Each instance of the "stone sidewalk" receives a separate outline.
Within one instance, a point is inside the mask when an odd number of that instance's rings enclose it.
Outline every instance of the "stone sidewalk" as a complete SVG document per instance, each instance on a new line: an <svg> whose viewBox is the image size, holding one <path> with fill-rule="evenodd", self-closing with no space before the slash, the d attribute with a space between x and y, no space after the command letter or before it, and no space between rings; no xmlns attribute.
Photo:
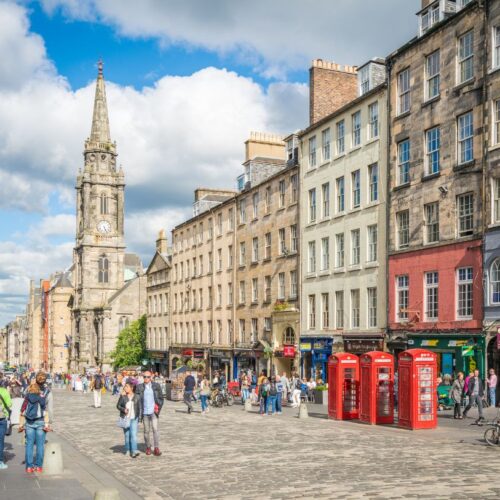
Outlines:
<svg viewBox="0 0 500 500"><path fill-rule="evenodd" d="M162 457L140 455L136 460L123 455L122 431L117 426L116 398L106 395L101 409L92 408L92 396L63 392L55 394L56 430L95 463L114 475L127 486L145 499L216 498L429 498L500 498L500 449L488 447L481 438L485 429L469 425L474 421L448 421L433 431L408 431L392 427L370 426L354 422L329 421L316 405L309 405L310 418L302 421L296 418L297 410L287 409L281 416L260 416L256 411L246 414L241 405L212 410L205 416L197 411L190 416L182 403L166 402L160 421ZM138 442L143 443L142 426Z"/></svg>
<svg viewBox="0 0 500 500"><path fill-rule="evenodd" d="M61 436L56 433L48 433L47 440L51 442L58 442L61 446L64 464L64 473L57 476L47 476L43 474L26 475L24 460L25 449L23 439L24 434L16 432L18 427L14 427L12 435L6 437L5 456L8 469L0 471L0 499L4 500L86 500L93 499L96 491L100 489L112 487L118 490L121 500L137 500L141 498L127 488L113 476L95 464L91 460L76 449Z"/></svg>

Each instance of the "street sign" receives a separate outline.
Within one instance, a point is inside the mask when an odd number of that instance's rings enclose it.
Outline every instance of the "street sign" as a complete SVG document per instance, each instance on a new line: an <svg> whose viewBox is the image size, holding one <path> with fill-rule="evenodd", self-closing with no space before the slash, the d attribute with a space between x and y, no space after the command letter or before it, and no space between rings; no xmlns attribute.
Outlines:
<svg viewBox="0 0 500 500"><path fill-rule="evenodd" d="M474 346L462 346L462 357L470 357L474 356Z"/></svg>

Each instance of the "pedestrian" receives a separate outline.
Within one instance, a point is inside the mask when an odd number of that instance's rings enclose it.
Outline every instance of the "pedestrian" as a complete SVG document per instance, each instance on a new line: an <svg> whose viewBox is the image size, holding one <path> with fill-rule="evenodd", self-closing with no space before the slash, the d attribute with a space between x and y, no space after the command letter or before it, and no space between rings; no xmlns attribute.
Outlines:
<svg viewBox="0 0 500 500"><path fill-rule="evenodd" d="M41 391L40 393L41 397L45 400L45 404L46 412L48 416L48 421L52 426L53 420L53 396L49 386L46 381L47 381L47 375L43 372L38 372L35 379Z"/></svg>
<svg viewBox="0 0 500 500"><path fill-rule="evenodd" d="M205 414L209 412L208 398L209 398L211 392L210 383L207 376L205 375L204 375L201 382L200 387L200 394L202 414Z"/></svg>
<svg viewBox="0 0 500 500"><path fill-rule="evenodd" d="M262 380L262 382L259 387L260 414L262 415L266 415L267 413L267 405L269 389L269 383L268 379L264 377Z"/></svg>
<svg viewBox="0 0 500 500"><path fill-rule="evenodd" d="M131 383L126 383L124 387L124 393L120 396L117 404L117 408L120 412L120 418L127 418L129 426L123 429L125 442L125 455L130 454L133 459L140 455L137 448L137 438L138 424L141 414L141 401L139 396L135 392L135 386Z"/></svg>
<svg viewBox="0 0 500 500"><path fill-rule="evenodd" d="M250 394L250 389L251 381L248 375L244 372L241 378L241 385L242 403L244 404L247 399L249 398Z"/></svg>
<svg viewBox="0 0 500 500"><path fill-rule="evenodd" d="M94 400L94 408L101 408L101 398L103 386L103 376L99 367L96 372L92 378L91 387L92 392L93 390Z"/></svg>
<svg viewBox="0 0 500 500"><path fill-rule="evenodd" d="M266 413L269 415L274 415L277 410L276 405L277 401L278 391L276 384L276 381L274 377L272 377L269 386L267 399L266 404Z"/></svg>
<svg viewBox="0 0 500 500"><path fill-rule="evenodd" d="M188 414L191 414L193 409L192 402L193 398L194 398L193 394L196 386L196 381L192 374L188 371L185 379L184 380L184 385L183 402L187 405L188 411L187 409Z"/></svg>
<svg viewBox="0 0 500 500"><path fill-rule="evenodd" d="M462 419L461 410L464 388L464 376L463 372L458 372L457 377L453 383L450 392L450 397L454 403L454 419Z"/></svg>
<svg viewBox="0 0 500 500"><path fill-rule="evenodd" d="M26 443L25 452L25 459L26 473L30 474L34 472L41 473L43 464L45 440L45 435L49 430L48 413L46 410L46 399L42 395L42 391L39 385L35 380L28 388L22 407L21 414L21 419L18 432L25 430L25 439ZM36 453L35 462L33 454L36 446Z"/></svg>
<svg viewBox="0 0 500 500"><path fill-rule="evenodd" d="M283 372L280 378L280 382L281 382L283 388L282 393L282 405L287 405L288 399L288 395L290 391L289 383L290 385L290 383L288 378L286 372Z"/></svg>
<svg viewBox="0 0 500 500"><path fill-rule="evenodd" d="M163 394L160 385L151 381L151 371L146 371L143 376L144 383L137 385L136 391L140 398L141 402L141 413L144 426L144 437L146 445L146 455L150 456L152 452L151 439L151 431L153 432L154 456L160 456L161 452L159 448L159 441L158 420L163 404Z"/></svg>
<svg viewBox="0 0 500 500"><path fill-rule="evenodd" d="M278 414L282 414L282 407L284 388L284 384L278 374L276 377L276 379L277 397L276 402L276 413Z"/></svg>
<svg viewBox="0 0 500 500"><path fill-rule="evenodd" d="M489 375L487 379L488 390L489 400L492 407L496 407L496 396L497 380L497 376L494 369L490 369L489 371Z"/></svg>
<svg viewBox="0 0 500 500"><path fill-rule="evenodd" d="M463 416L465 418L475 402L477 404L479 415L478 421L484 420L483 413L483 406L482 401L484 394L484 390L483 381L480 379L478 370L474 370L473 377L470 378L468 388L469 403L468 404L464 411Z"/></svg>
<svg viewBox="0 0 500 500"><path fill-rule="evenodd" d="M9 467L5 464L4 457L4 448L5 436L7 432L7 428L8 422L11 412L12 402L8 390L0 385L0 470L6 469ZM3 378L3 374L1 374L0 379Z"/></svg>

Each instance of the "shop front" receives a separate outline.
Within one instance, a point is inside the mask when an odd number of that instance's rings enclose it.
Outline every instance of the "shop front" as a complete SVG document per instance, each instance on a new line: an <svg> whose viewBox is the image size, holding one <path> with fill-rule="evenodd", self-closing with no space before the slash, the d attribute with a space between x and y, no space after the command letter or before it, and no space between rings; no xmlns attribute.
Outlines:
<svg viewBox="0 0 500 500"><path fill-rule="evenodd" d="M257 354L254 350L250 349L240 349L235 351L233 362L234 371L233 375L233 379L236 380L239 378L241 371L245 371L251 370L256 373Z"/></svg>
<svg viewBox="0 0 500 500"><path fill-rule="evenodd" d="M169 356L168 352L162 351L148 351L148 355L150 362L151 370L160 374L164 376L168 376L169 372Z"/></svg>
<svg viewBox="0 0 500 500"><path fill-rule="evenodd" d="M368 334L344 335L343 339L344 343L344 352L360 355L368 352L377 351L384 351L384 334L380 333L381 334Z"/></svg>
<svg viewBox="0 0 500 500"><path fill-rule="evenodd" d="M441 334L431 333L425 334L408 334L408 349L421 348L429 350L438 354L437 359L437 373L443 376L446 374L455 377L456 373L460 371L467 375L472 371L478 369L482 378L486 377L486 339L485 335L481 333L471 334Z"/></svg>
<svg viewBox="0 0 500 500"><path fill-rule="evenodd" d="M295 345L289 345L285 344L275 351L273 357L273 362L274 368L276 373L280 375L285 372L289 376L292 374L297 372L298 362L298 352Z"/></svg>
<svg viewBox="0 0 500 500"><path fill-rule="evenodd" d="M332 354L333 338L318 337L314 338L310 337L302 337L300 341L300 354L301 352L300 369L301 377L307 379L312 378L315 380L321 380L326 382L327 378L327 370L328 358Z"/></svg>
<svg viewBox="0 0 500 500"><path fill-rule="evenodd" d="M209 374L212 378L214 371L219 371L225 374L227 380L231 380L231 376L232 370L231 371L232 357L232 352L224 350L214 350L209 352L209 364L210 372Z"/></svg>

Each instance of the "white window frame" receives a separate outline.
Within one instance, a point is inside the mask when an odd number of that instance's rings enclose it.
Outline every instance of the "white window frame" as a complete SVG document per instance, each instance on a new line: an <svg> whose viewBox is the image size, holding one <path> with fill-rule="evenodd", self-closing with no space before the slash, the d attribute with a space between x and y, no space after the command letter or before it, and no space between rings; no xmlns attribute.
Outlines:
<svg viewBox="0 0 500 500"><path fill-rule="evenodd" d="M500 25L492 27L492 32L492 68L496 68L500 67Z"/></svg>
<svg viewBox="0 0 500 500"><path fill-rule="evenodd" d="M395 277L396 281L396 311L395 309L396 317L396 322L403 323L408 321L409 294L409 275L399 275ZM406 309L406 312L403 312L402 309Z"/></svg>
<svg viewBox="0 0 500 500"><path fill-rule="evenodd" d="M337 140L336 138L337 150L337 155L341 155L345 153L345 122L346 121L342 120L336 123L336 134Z"/></svg>
<svg viewBox="0 0 500 500"><path fill-rule="evenodd" d="M430 100L436 98L440 95L440 48L426 57L425 70L426 74L425 91L426 100Z"/></svg>
<svg viewBox="0 0 500 500"><path fill-rule="evenodd" d="M397 146L398 146L398 185L402 185L410 183L411 179L410 174L411 146L410 139L406 139L399 142Z"/></svg>
<svg viewBox="0 0 500 500"><path fill-rule="evenodd" d="M321 296L322 318L322 322L321 327L323 330L331 328L330 327L330 322L329 299L329 294L327 293L322 293Z"/></svg>
<svg viewBox="0 0 500 500"><path fill-rule="evenodd" d="M331 131L329 127L328 128L322 131L322 158L324 162L329 161L331 158Z"/></svg>
<svg viewBox="0 0 500 500"><path fill-rule="evenodd" d="M279 274L278 272L278 299L280 300L284 300L285 298L286 291L285 278L285 274L284 272L280 272Z"/></svg>
<svg viewBox="0 0 500 500"><path fill-rule="evenodd" d="M316 188L311 188L308 193L309 201L309 223L314 223L316 220Z"/></svg>
<svg viewBox="0 0 500 500"><path fill-rule="evenodd" d="M328 218L330 215L330 183L328 182L323 184L322 185L322 218Z"/></svg>
<svg viewBox="0 0 500 500"><path fill-rule="evenodd" d="M461 237L472 235L474 232L474 198L473 193L465 193L457 196L457 207L458 225L457 223L458 236Z"/></svg>
<svg viewBox="0 0 500 500"><path fill-rule="evenodd" d="M323 237L321 240L321 267L320 271L328 271L329 269L330 256L329 249L329 237Z"/></svg>
<svg viewBox="0 0 500 500"><path fill-rule="evenodd" d="M378 163L374 163L368 166L369 190L369 203L373 203L378 201L378 183L379 177L378 173L379 171L378 167Z"/></svg>
<svg viewBox="0 0 500 500"><path fill-rule="evenodd" d="M500 223L500 178L492 179L492 205L493 203L492 212L492 223Z"/></svg>
<svg viewBox="0 0 500 500"><path fill-rule="evenodd" d="M286 184L285 179L281 179L279 182L279 208L284 208L285 206L286 188Z"/></svg>
<svg viewBox="0 0 500 500"><path fill-rule="evenodd" d="M456 272L456 318L459 320L472 319L474 311L473 292L473 268L469 266L462 268L458 268ZM461 314L461 310L463 306L463 292L467 293L466 301L471 303L464 306L467 308L466 313L470 308L470 314Z"/></svg>
<svg viewBox="0 0 500 500"><path fill-rule="evenodd" d="M496 258L493 262L490 268L489 278L490 298L490 303L496 305L500 304L500 259Z"/></svg>
<svg viewBox="0 0 500 500"><path fill-rule="evenodd" d="M358 111L352 114L352 146L353 148L357 147L361 145L361 111Z"/></svg>
<svg viewBox="0 0 500 500"><path fill-rule="evenodd" d="M336 213L341 213L345 211L345 178L346 177L342 176L336 179Z"/></svg>
<svg viewBox="0 0 500 500"><path fill-rule="evenodd" d="M314 240L308 242L308 273L311 274L316 272L316 243Z"/></svg>
<svg viewBox="0 0 500 500"><path fill-rule="evenodd" d="M397 241L398 245L398 249L403 249L409 247L410 239L410 232L409 213L408 209L396 213L397 221L397 233L398 237Z"/></svg>
<svg viewBox="0 0 500 500"><path fill-rule="evenodd" d="M367 324L368 328L377 328L377 306L378 308L377 287L367 287Z"/></svg>
<svg viewBox="0 0 500 500"><path fill-rule="evenodd" d="M461 84L471 80L474 78L474 30L472 29L458 37L457 58L457 84Z"/></svg>
<svg viewBox="0 0 500 500"><path fill-rule="evenodd" d="M428 244L439 242L440 238L439 217L439 202L433 202L424 205L425 236L425 243Z"/></svg>
<svg viewBox="0 0 500 500"><path fill-rule="evenodd" d="M376 139L379 135L379 117L378 100L368 106L369 121L368 134L368 139Z"/></svg>
<svg viewBox="0 0 500 500"><path fill-rule="evenodd" d="M336 234L336 258L335 267L338 269L345 267L345 237L344 233Z"/></svg>
<svg viewBox="0 0 500 500"><path fill-rule="evenodd" d="M424 272L424 279L425 295L424 299L425 309L425 320L427 321L434 322L438 320L439 314L439 273L436 271Z"/></svg>
<svg viewBox="0 0 500 500"><path fill-rule="evenodd" d="M438 126L430 129L425 132L426 161L425 162L426 175L428 176L436 174L440 172L440 127Z"/></svg>
<svg viewBox="0 0 500 500"><path fill-rule="evenodd" d="M344 291L335 291L335 325L337 329L344 329Z"/></svg>
<svg viewBox="0 0 500 500"><path fill-rule="evenodd" d="M352 208L355 209L360 207L361 203L361 172L359 169L354 171L351 175L352 189Z"/></svg>
<svg viewBox="0 0 500 500"><path fill-rule="evenodd" d="M378 228L377 224L367 226L367 262L376 262L378 258Z"/></svg>
<svg viewBox="0 0 500 500"><path fill-rule="evenodd" d="M315 329L316 327L316 300L315 302L316 296L314 295L309 295L308 298L308 329Z"/></svg>
<svg viewBox="0 0 500 500"><path fill-rule="evenodd" d="M360 229L355 229L351 231L351 266L355 266L360 264L360 250L361 246Z"/></svg>
<svg viewBox="0 0 500 500"><path fill-rule="evenodd" d="M410 111L411 109L411 91L410 80L411 76L410 72L410 68L407 68L398 73L397 77L398 81L398 115L401 115Z"/></svg>
<svg viewBox="0 0 500 500"><path fill-rule="evenodd" d="M474 160L474 131L473 112L470 111L461 115L457 118L458 146L458 164L464 164Z"/></svg>
<svg viewBox="0 0 500 500"><path fill-rule="evenodd" d="M313 168L316 167L317 163L316 139L316 136L312 136L314 137L309 138L309 168Z"/></svg>
<svg viewBox="0 0 500 500"><path fill-rule="evenodd" d="M290 272L290 298L294 299L297 298L298 294L297 270L293 270L291 271Z"/></svg>
<svg viewBox="0 0 500 500"><path fill-rule="evenodd" d="M350 294L351 302L351 329L360 329L360 289L352 289Z"/></svg>

